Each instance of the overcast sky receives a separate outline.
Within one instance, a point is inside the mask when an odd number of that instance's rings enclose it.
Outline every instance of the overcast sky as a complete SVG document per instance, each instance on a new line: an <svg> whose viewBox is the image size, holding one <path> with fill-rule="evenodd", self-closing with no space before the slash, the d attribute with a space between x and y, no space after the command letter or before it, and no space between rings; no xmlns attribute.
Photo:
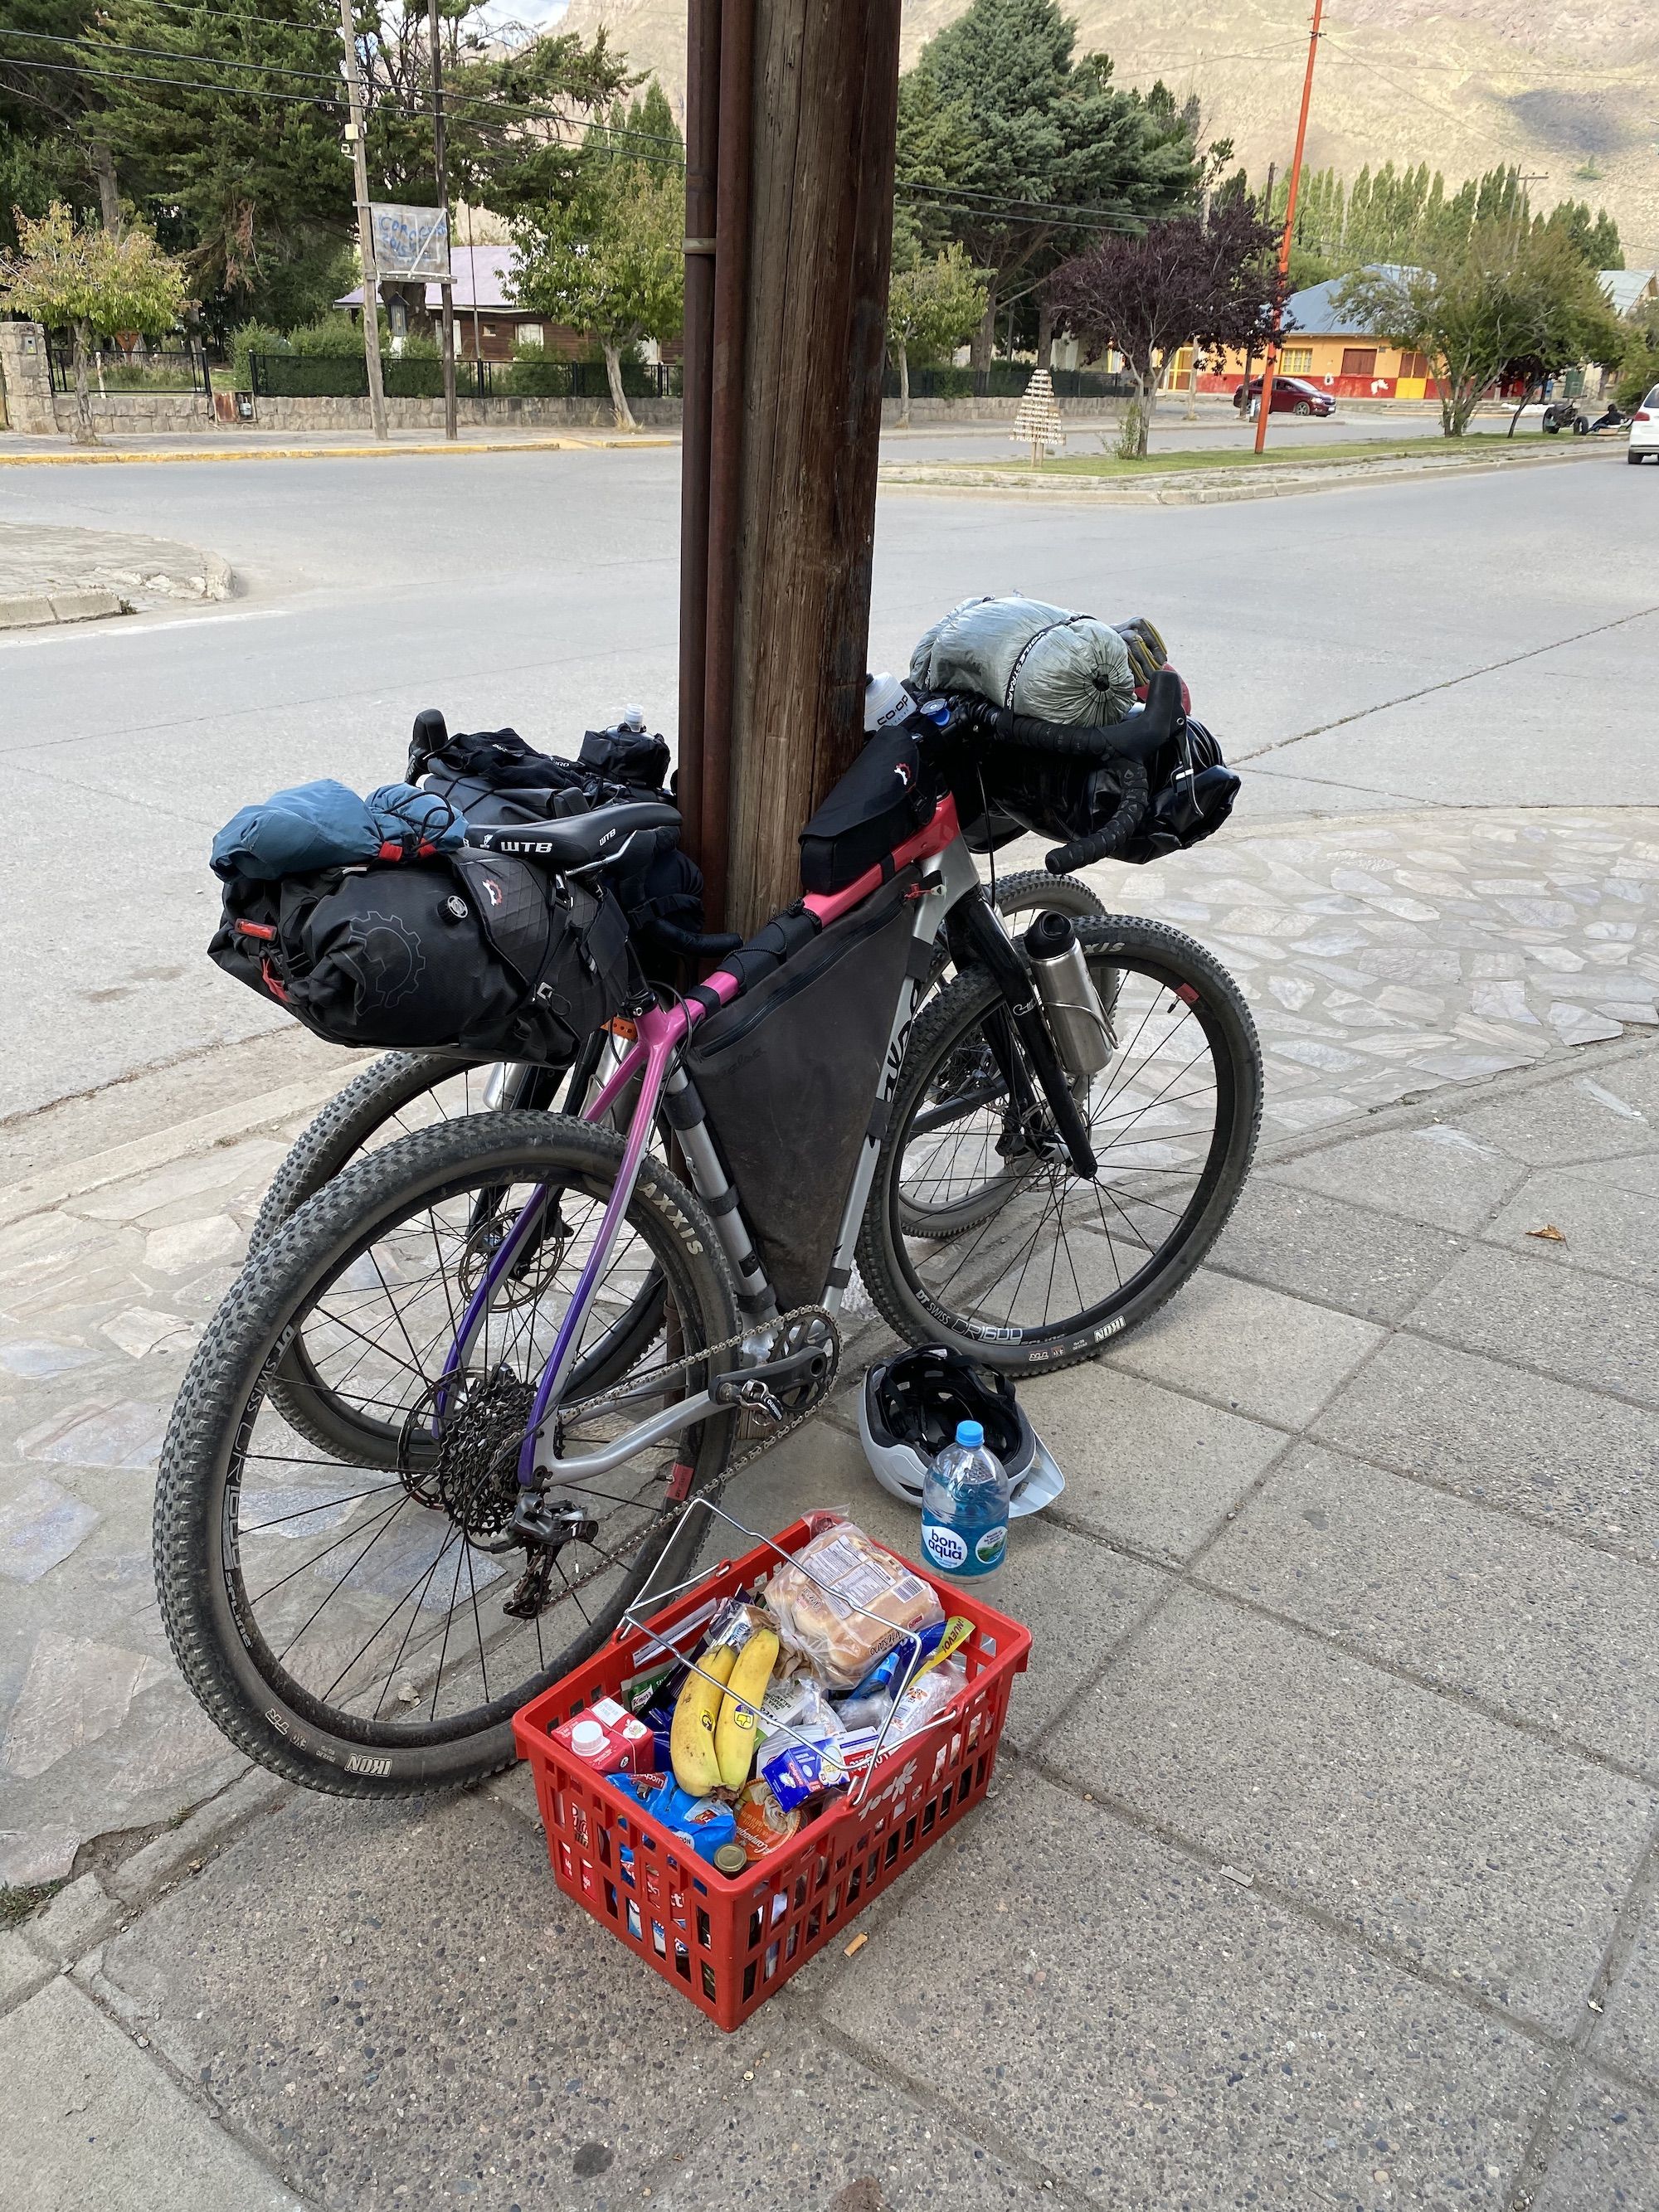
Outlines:
<svg viewBox="0 0 1659 2212"><path fill-rule="evenodd" d="M566 12L570 0L492 0L481 12L482 23L492 29L517 23L534 29L544 29L557 23Z"/></svg>

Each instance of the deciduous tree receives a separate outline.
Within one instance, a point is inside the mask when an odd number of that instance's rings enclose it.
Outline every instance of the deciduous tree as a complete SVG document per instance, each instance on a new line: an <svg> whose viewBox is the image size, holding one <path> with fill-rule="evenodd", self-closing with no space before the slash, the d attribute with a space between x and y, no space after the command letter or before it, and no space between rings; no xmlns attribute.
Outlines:
<svg viewBox="0 0 1659 2212"><path fill-rule="evenodd" d="M643 98L624 111L619 102L605 125L591 132L570 196L526 212L515 226L514 296L519 302L595 337L604 354L616 422L625 429L636 428L622 378L622 349L645 338L667 343L680 336L684 315L684 178L674 155L681 144L666 99L653 80Z"/></svg>
<svg viewBox="0 0 1659 2212"><path fill-rule="evenodd" d="M188 305L184 269L176 258L161 252L150 233L139 225L127 226L118 234L90 224L77 224L69 207L55 202L40 219L15 214L20 242L15 252L0 257L0 303L54 330L68 329L72 336L77 407L77 441L97 443L91 417L87 358L94 337L128 331L155 337L173 328Z"/></svg>
<svg viewBox="0 0 1659 2212"><path fill-rule="evenodd" d="M986 286L979 272L972 268L961 245L954 243L929 258L918 254L904 267L895 267L890 276L887 321L888 345L900 374L900 425L908 427L910 420L909 355L913 349L924 358L954 350L979 325L984 313Z"/></svg>
<svg viewBox="0 0 1659 2212"><path fill-rule="evenodd" d="M1127 458L1145 456L1155 403L1157 380L1164 362L1188 342L1208 352L1258 345L1279 303L1279 281L1273 258L1275 230L1243 201L1229 199L1215 208L1207 227L1196 216L1179 216L1153 225L1142 236L1107 238L1060 266L1047 289L1057 314L1093 354L1118 349L1135 381L1137 393L1127 416L1120 450Z"/></svg>
<svg viewBox="0 0 1659 2212"><path fill-rule="evenodd" d="M1615 356L1620 341L1613 320L1592 274L1560 230L1532 229L1500 215L1476 222L1465 244L1419 267L1368 270L1348 280L1339 295L1339 304L1381 338L1431 357L1439 389L1443 433L1449 437L1463 436L1481 398L1501 380L1514 374L1525 377L1528 392L1538 377L1585 359Z"/></svg>

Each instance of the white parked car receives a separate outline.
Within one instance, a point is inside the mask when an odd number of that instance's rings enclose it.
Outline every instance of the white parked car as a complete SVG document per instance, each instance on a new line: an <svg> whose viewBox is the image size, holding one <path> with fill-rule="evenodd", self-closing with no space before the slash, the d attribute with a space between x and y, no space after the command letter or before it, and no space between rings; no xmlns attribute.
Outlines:
<svg viewBox="0 0 1659 2212"><path fill-rule="evenodd" d="M1627 459L1631 465L1638 465L1650 458L1659 459L1659 385L1656 385L1640 404L1632 420Z"/></svg>

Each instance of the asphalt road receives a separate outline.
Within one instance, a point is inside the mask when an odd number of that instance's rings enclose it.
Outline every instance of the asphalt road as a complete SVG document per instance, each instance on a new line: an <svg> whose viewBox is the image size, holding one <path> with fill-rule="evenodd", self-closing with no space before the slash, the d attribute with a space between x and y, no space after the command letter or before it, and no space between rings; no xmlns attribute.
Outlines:
<svg viewBox="0 0 1659 2212"><path fill-rule="evenodd" d="M0 1115L12 1115L270 1026L276 1016L206 967L203 950L218 902L205 858L210 833L240 805L284 784L329 774L365 789L398 774L413 713L436 703L455 727L514 726L537 744L572 751L581 731L635 701L672 732L675 677L678 453L658 449L0 471L0 518L144 531L217 549L246 586L238 603L194 617L154 617L0 640L0 750L10 769L12 890L0 962L6 1040ZM1015 588L1111 615L1152 614L1232 758L1255 759L1238 821L1451 805L1659 804L1659 714L1652 674L1659 637L1659 471L1626 470L1618 448L1564 467L1201 508L1143 509L890 493L878 515L872 665L902 667L917 632L963 595Z"/></svg>

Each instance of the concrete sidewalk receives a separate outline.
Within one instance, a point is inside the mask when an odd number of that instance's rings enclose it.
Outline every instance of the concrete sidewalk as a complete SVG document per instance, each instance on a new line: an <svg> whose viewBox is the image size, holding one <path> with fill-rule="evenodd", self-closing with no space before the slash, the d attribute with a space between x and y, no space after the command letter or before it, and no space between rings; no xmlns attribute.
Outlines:
<svg viewBox="0 0 1659 2212"><path fill-rule="evenodd" d="M376 1809L309 1798L242 1770L170 1674L147 1577L149 1470L182 1357L234 1267L242 1227L286 1136L337 1074L322 1055L193 1129L109 1130L91 1170L37 1160L0 1239L7 1274L1 1414L21 1463L0 1498L0 1558L18 1631L0 1650L9 1878L76 1877L0 1942L0 2106L12 2203L42 2207L435 2206L796 2205L823 2212L908 2212L911 2206L1422 2207L1586 2212L1659 2200L1659 1381L1658 824L1636 811L1471 817L1432 811L1218 842L1125 884L1237 966L1264 1030L1270 1114L1257 1170L1212 1261L1157 1322L1103 1358L1023 1393L1069 1477L1061 1507L1019 1529L995 1599L1035 1630L994 1797L860 1921L858 1956L831 1946L735 2037L724 2039L558 1894L522 1775L456 1802ZM830 1503L908 1549L916 1532L864 1469L848 1396L878 1338L851 1340L838 1399L732 1485L731 1510L762 1529ZM93 1107L58 1110L58 1159L71 1126L93 1142Z"/></svg>
<svg viewBox="0 0 1659 2212"><path fill-rule="evenodd" d="M165 605L204 604L226 599L235 587L230 566L216 553L162 538L134 533L27 523L0 523L0 630L102 617Z"/></svg>

